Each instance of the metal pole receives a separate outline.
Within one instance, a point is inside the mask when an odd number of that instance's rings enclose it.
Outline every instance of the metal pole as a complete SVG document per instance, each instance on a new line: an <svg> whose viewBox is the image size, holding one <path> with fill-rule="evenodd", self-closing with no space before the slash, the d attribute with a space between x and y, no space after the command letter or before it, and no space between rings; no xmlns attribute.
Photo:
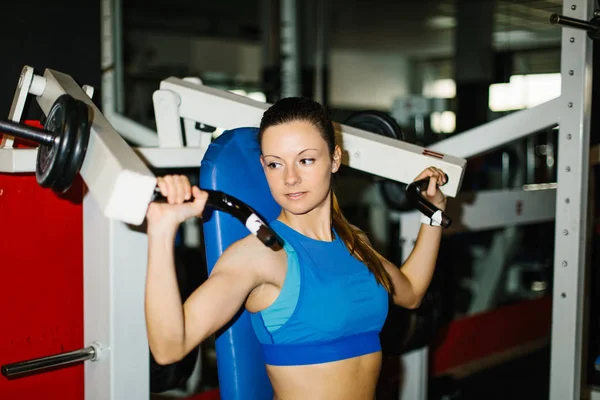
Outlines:
<svg viewBox="0 0 600 400"><path fill-rule="evenodd" d="M114 4L113 11L114 15L113 24L114 68L115 74L114 78L115 100L115 111L120 114L124 114L125 110L124 68L123 61L123 29L122 20L123 8L121 0L113 0Z"/></svg>
<svg viewBox="0 0 600 400"><path fill-rule="evenodd" d="M281 0L281 50L282 64L281 73L281 97L299 96L301 92L300 48L299 39L299 30L298 5L296 0Z"/></svg>
<svg viewBox="0 0 600 400"><path fill-rule="evenodd" d="M34 359L5 365L1 369L2 375L8 378L15 377L15 376L40 372L53 368L70 366L86 360L96 361L97 351L94 345L82 349L64 353Z"/></svg>
<svg viewBox="0 0 600 400"><path fill-rule="evenodd" d="M549 21L553 24L558 24L563 26L577 29L581 29L593 32L599 31L600 27L592 24L586 21L579 20L574 18L567 17L556 14L552 14Z"/></svg>
<svg viewBox="0 0 600 400"><path fill-rule="evenodd" d="M557 185L553 297L550 380L550 400L580 400L581 387L584 304L584 282L586 266L587 226L590 124L591 118L592 58L593 44L585 30L563 27L562 31L561 64L562 85L558 143ZM568 17L588 21L593 14L594 1L590 0L572 0L563 4L563 14Z"/></svg>
<svg viewBox="0 0 600 400"><path fill-rule="evenodd" d="M328 51L327 42L328 38L327 31L328 27L327 12L327 4L328 0L317 0L316 9L316 27L317 31L316 38L315 65L315 92L314 100L321 103L325 104L327 98L326 93L327 87L326 74Z"/></svg>

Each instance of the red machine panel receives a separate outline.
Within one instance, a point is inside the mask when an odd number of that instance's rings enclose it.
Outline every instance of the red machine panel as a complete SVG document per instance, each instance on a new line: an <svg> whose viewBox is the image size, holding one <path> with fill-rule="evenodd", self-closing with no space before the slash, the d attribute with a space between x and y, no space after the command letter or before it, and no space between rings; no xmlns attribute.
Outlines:
<svg viewBox="0 0 600 400"><path fill-rule="evenodd" d="M49 190L41 188L31 174L22 175L0 174L0 336L0 365L83 348L83 239L82 202L83 184L79 178L67 194L61 197ZM83 365L71 367L17 379L10 379L0 376L0 399L34 400L45 399L82 400L84 396Z"/></svg>

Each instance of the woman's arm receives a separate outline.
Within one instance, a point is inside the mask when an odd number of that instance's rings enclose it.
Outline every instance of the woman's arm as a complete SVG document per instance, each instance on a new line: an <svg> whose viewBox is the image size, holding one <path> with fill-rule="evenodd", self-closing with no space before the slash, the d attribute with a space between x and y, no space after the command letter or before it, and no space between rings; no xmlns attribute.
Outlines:
<svg viewBox="0 0 600 400"><path fill-rule="evenodd" d="M261 268L253 268L251 261L262 259L254 253L264 251L264 246L255 237L251 236L235 243L222 254L207 280L190 295L183 306L176 276L174 257L174 241L177 229L181 223L190 218L201 216L207 199L207 194L196 187L192 188L188 179L180 175L170 175L158 179L158 185L163 195L167 197L167 203L151 203L147 211L148 259L145 298L145 313L149 345L156 361L160 364L168 364L180 360L201 342L229 321L242 306L247 296L261 279L257 276ZM184 202L193 196L194 202Z"/></svg>
<svg viewBox="0 0 600 400"><path fill-rule="evenodd" d="M435 268L442 235L442 228L425 225L421 225L414 248L400 268L381 256L379 256L386 270L392 279L394 290L394 304L407 308L418 308L431 282ZM444 172L432 167L423 171L415 180L419 180L426 177L430 178L429 185L424 195L429 201L441 210L445 210L446 198L438 187L446 183Z"/></svg>
<svg viewBox="0 0 600 400"><path fill-rule="evenodd" d="M149 244L149 261L145 301L146 321L150 348L155 359L160 364L169 364L180 360L199 344L231 320L242 306L249 293L258 285L260 280L248 260L256 259L243 248L244 240L236 243L226 250L219 259L208 279L190 295L182 307L173 258L173 236L168 233L153 236Z"/></svg>
<svg viewBox="0 0 600 400"><path fill-rule="evenodd" d="M391 276L395 292L394 299L395 304L407 308L417 308L420 304L431 282L435 268L442 232L442 228L422 225L419 232L415 245L411 253L400 268L384 258L380 257L386 270Z"/></svg>

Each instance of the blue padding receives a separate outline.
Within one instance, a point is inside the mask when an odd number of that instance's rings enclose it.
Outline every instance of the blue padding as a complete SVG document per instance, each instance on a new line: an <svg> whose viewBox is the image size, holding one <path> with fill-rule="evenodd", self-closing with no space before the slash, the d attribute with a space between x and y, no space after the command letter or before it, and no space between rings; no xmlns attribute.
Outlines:
<svg viewBox="0 0 600 400"><path fill-rule="evenodd" d="M279 216L280 207L272 197L259 159L260 151L257 139L258 130L254 128L239 128L226 131L210 144L202 161L200 172L200 187L204 189L220 190L237 198L249 205L255 210L268 222ZM218 374L221 400L272 400L273 391L267 376L260 347L253 330L248 312L243 310L231 325L217 335L216 344ZM203 229L208 271L209 275L217 260L225 249L234 242L248 235L249 231L241 222L228 214L214 210L207 210L204 219Z"/></svg>

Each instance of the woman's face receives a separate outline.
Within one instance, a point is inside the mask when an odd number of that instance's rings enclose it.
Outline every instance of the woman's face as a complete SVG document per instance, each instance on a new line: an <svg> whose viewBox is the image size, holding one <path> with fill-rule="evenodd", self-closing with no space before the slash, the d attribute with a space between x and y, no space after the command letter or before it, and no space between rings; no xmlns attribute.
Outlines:
<svg viewBox="0 0 600 400"><path fill-rule="evenodd" d="M271 192L275 200L285 209L294 214L304 214L322 205L328 198L332 173L338 170L341 157L341 150L336 146L332 161L327 144L316 127L307 121L295 121L270 127L264 131L261 144L262 152L261 160Z"/></svg>

